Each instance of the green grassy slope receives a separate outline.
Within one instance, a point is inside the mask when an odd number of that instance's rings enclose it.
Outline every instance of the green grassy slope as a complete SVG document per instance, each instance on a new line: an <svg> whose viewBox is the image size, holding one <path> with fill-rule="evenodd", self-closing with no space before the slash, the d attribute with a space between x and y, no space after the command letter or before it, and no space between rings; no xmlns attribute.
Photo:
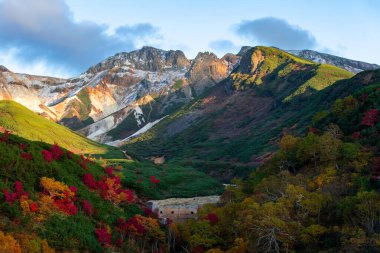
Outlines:
<svg viewBox="0 0 380 253"><path fill-rule="evenodd" d="M90 140L60 125L50 121L34 113L18 103L11 101L4 100L0 102L0 126L10 131L15 134L30 140L39 141L53 144L55 143L76 153L97 154L104 156L110 156L123 157L123 154L115 148L100 144Z"/></svg>
<svg viewBox="0 0 380 253"><path fill-rule="evenodd" d="M123 173L125 177L125 181L129 186L133 188L142 195L152 199L161 199L175 197L188 197L214 195L218 195L222 193L224 189L223 185L215 179L189 166L180 166L177 164L171 164L157 165L147 162L141 162L123 159L110 159L106 161L115 167L120 166L123 168ZM154 188L151 187L150 176L154 176L160 180L160 183ZM138 182L140 178L141 182Z"/></svg>

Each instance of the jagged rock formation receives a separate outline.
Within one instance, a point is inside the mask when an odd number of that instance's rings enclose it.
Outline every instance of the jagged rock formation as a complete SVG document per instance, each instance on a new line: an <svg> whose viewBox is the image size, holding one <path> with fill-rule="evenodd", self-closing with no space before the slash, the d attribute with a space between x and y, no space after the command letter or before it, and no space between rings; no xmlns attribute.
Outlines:
<svg viewBox="0 0 380 253"><path fill-rule="evenodd" d="M239 60L238 56L228 55L221 59L210 53L200 53L196 59L192 60L187 59L183 52L178 50L166 51L151 47L144 47L139 50L119 53L90 68L78 77L67 79L62 79L16 74L8 71L5 67L1 67L0 78L1 87L0 92L0 98L14 100L29 107L34 111L48 118L58 122L75 130L83 129L80 132L95 140L104 142L112 140L119 136L107 136L108 132L113 129L130 117L134 126L123 132L121 138L127 137L140 129L150 122L156 120L199 95L206 89L227 77ZM155 100L159 97L160 101Z"/></svg>

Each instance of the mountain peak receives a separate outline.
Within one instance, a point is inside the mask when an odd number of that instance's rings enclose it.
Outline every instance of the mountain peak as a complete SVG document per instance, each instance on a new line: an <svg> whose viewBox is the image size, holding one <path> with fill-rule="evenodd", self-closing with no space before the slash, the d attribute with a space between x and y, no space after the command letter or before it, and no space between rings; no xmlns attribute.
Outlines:
<svg viewBox="0 0 380 253"><path fill-rule="evenodd" d="M10 72L7 68L2 65L0 65L0 72Z"/></svg>
<svg viewBox="0 0 380 253"><path fill-rule="evenodd" d="M102 62L90 68L89 72L97 73L104 70L111 69L114 67L119 67L124 66L145 71L150 71L152 72L161 71L165 69L177 69L181 70L190 66L190 62L182 51L178 50L171 50L167 51L149 46L145 46L140 49L129 52L124 52L118 53L113 56L108 58Z"/></svg>

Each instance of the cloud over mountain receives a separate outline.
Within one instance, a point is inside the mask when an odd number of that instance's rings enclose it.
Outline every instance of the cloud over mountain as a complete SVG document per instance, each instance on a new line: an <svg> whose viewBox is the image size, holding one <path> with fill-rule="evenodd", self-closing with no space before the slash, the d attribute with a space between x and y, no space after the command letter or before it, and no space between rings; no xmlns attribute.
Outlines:
<svg viewBox="0 0 380 253"><path fill-rule="evenodd" d="M211 42L209 45L212 49L218 52L224 52L237 53L239 49L239 47L233 42L229 40L225 40L221 39L222 40L216 40Z"/></svg>
<svg viewBox="0 0 380 253"><path fill-rule="evenodd" d="M297 26L289 24L286 20L281 19L272 17L263 18L254 20L245 20L237 25L236 33L240 36L249 40L254 44L257 44L278 47L284 49L312 49L317 45L315 37L308 31L301 28Z"/></svg>
<svg viewBox="0 0 380 253"><path fill-rule="evenodd" d="M158 28L148 23L142 23L131 25L125 25L117 28L113 34L109 33L107 25L102 25L92 22L76 22L70 9L64 0L4 0L0 2L0 43L2 46L2 51L11 50L18 53L14 56L19 60L31 63L44 61L50 64L62 66L73 72L83 71L91 65L117 52L130 50L136 48L136 42L150 38L157 38L158 34Z"/></svg>

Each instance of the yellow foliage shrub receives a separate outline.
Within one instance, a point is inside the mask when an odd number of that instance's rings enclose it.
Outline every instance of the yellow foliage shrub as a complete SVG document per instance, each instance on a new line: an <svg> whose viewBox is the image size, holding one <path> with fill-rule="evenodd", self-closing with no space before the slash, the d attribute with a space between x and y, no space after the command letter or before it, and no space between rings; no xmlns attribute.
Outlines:
<svg viewBox="0 0 380 253"><path fill-rule="evenodd" d="M41 185L45 191L49 193L52 197L53 196L64 198L69 197L69 198L73 198L75 195L75 193L70 190L68 186L63 183L51 178L42 177L40 181Z"/></svg>
<svg viewBox="0 0 380 253"><path fill-rule="evenodd" d="M0 253L11 253L9 252L16 253L21 253L21 248L19 244L14 238L12 235L7 235L0 231Z"/></svg>

